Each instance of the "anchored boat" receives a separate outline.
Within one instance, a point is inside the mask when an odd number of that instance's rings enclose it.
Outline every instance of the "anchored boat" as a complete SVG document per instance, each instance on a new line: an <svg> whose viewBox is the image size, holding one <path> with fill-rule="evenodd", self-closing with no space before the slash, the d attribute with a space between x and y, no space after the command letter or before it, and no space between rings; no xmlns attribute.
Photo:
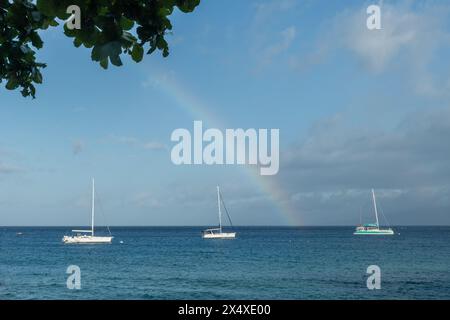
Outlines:
<svg viewBox="0 0 450 320"><path fill-rule="evenodd" d="M93 178L92 183L92 199L91 222L91 230L71 230L76 234L71 236L64 236L62 241L67 244L104 244L111 243L113 238L112 236L95 236L94 229L95 205L95 182Z"/></svg>
<svg viewBox="0 0 450 320"><path fill-rule="evenodd" d="M379 223L377 206L375 193L373 188L372 191L372 196L375 214L376 219L376 223L368 224L364 224L357 227L354 233L354 235L394 235L394 231L390 228L386 229L380 229Z"/></svg>
<svg viewBox="0 0 450 320"><path fill-rule="evenodd" d="M236 232L223 232L222 223L222 213L221 209L222 205L223 205L231 226L232 226L231 218L230 217L223 201L222 194L221 196L220 190L218 185L217 188L217 195L218 205L219 223L219 227L217 228L213 228L207 229L203 231L202 236L205 239L234 239L236 236Z"/></svg>

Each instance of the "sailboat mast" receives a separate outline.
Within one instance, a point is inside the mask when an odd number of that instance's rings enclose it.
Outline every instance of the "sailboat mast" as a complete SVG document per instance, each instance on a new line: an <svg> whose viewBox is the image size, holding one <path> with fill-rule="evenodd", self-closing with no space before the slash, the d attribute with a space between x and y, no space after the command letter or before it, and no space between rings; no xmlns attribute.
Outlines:
<svg viewBox="0 0 450 320"><path fill-rule="evenodd" d="M372 194L374 207L376 218L376 222L378 228L379 226L378 214L376 200L374 189L372 189Z"/></svg>
<svg viewBox="0 0 450 320"><path fill-rule="evenodd" d="M92 204L91 221L91 226L92 236L94 236L94 226L95 208L95 182L93 178L92 180Z"/></svg>
<svg viewBox="0 0 450 320"><path fill-rule="evenodd" d="M222 217L221 209L220 192L219 186L217 186L217 194L218 204L219 220L219 226L220 232L222 232L222 228L221 215Z"/></svg>

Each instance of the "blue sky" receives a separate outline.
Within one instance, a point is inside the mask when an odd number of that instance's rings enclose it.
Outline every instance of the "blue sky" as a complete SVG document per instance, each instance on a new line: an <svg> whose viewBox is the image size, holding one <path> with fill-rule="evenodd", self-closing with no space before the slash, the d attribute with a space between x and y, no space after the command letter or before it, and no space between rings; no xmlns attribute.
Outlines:
<svg viewBox="0 0 450 320"><path fill-rule="evenodd" d="M241 225L353 225L358 223L361 206L366 220L371 220L369 188L376 187L381 207L392 224L450 224L450 146L450 76L449 72L450 6L446 1L385 1L380 3L382 11L382 30L368 31L365 25L367 7L373 1L298 1L292 0L234 1L205 1L191 14L173 13L174 32L168 39L172 53L165 59L158 53L146 57L139 65L125 58L123 67L104 70L90 60L89 49L76 49L59 29L44 32L45 45L38 57L48 64L36 100L22 98L18 92L0 90L0 225L84 225L89 222L90 178L95 177L101 205L98 223L114 225L214 225L216 221L215 185L220 184L234 222ZM233 128L280 128L281 165L279 174L273 177L259 177L243 166L174 166L170 159L170 133L177 128L192 128L193 120L203 120L206 127Z"/></svg>

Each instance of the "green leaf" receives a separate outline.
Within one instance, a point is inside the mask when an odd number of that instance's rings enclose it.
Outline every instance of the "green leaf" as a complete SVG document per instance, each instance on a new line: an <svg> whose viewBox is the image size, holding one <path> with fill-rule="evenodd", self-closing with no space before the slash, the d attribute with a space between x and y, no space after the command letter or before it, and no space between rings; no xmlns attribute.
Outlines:
<svg viewBox="0 0 450 320"><path fill-rule="evenodd" d="M100 47L101 46L95 45L92 50L91 53L91 59L94 61L98 61L102 60L102 57L100 55Z"/></svg>
<svg viewBox="0 0 450 320"><path fill-rule="evenodd" d="M134 21L132 20L130 20L124 17L122 17L120 21L120 25L122 28L122 29L127 31L133 28L134 24Z"/></svg>
<svg viewBox="0 0 450 320"><path fill-rule="evenodd" d="M118 66L122 66L123 64L121 60L119 55L112 55L114 56L110 56L110 60L113 65Z"/></svg>
<svg viewBox="0 0 450 320"><path fill-rule="evenodd" d="M122 39L126 41L131 43L135 43L137 40L131 33L127 32L123 32L122 37Z"/></svg>
<svg viewBox="0 0 450 320"><path fill-rule="evenodd" d="M104 60L103 58L100 62L101 67L104 69L108 69L108 60L106 57Z"/></svg>
<svg viewBox="0 0 450 320"><path fill-rule="evenodd" d="M133 47L131 55L133 60L136 62L138 62L142 61L144 52L144 50L142 46L138 44L135 44Z"/></svg>
<svg viewBox="0 0 450 320"><path fill-rule="evenodd" d="M35 83L42 83L42 74L35 68L32 73L32 78Z"/></svg>
<svg viewBox="0 0 450 320"><path fill-rule="evenodd" d="M147 54L151 54L157 49L155 45L152 45L148 51L147 50Z"/></svg>
<svg viewBox="0 0 450 320"><path fill-rule="evenodd" d="M55 27L59 25L59 24L56 20L52 19L51 21L50 19L49 25Z"/></svg>
<svg viewBox="0 0 450 320"><path fill-rule="evenodd" d="M172 8L163 7L159 9L158 13L159 15L164 17L170 15L172 12Z"/></svg>
<svg viewBox="0 0 450 320"><path fill-rule="evenodd" d="M29 90L30 90L30 94L34 100L35 96L36 90L34 86L32 85L30 85Z"/></svg>
<svg viewBox="0 0 450 320"><path fill-rule="evenodd" d="M81 46L82 45L82 41L78 38L75 38L73 42L75 47L77 47L77 48Z"/></svg>
<svg viewBox="0 0 450 320"><path fill-rule="evenodd" d="M47 0L37 0L36 5L38 10L44 14L48 16L55 16L55 12L53 4L53 1Z"/></svg>
<svg viewBox="0 0 450 320"><path fill-rule="evenodd" d="M12 78L10 78L6 85L6 89L10 90L14 90L18 88L19 87L19 83L18 83L16 78L14 77Z"/></svg>
<svg viewBox="0 0 450 320"><path fill-rule="evenodd" d="M43 47L43 42L38 33L34 31L30 35L30 39L32 44L35 48L39 49Z"/></svg>
<svg viewBox="0 0 450 320"><path fill-rule="evenodd" d="M167 42L166 41L163 36L158 35L156 41L156 46L157 48L162 50L167 48L168 46Z"/></svg>
<svg viewBox="0 0 450 320"><path fill-rule="evenodd" d="M122 52L120 42L116 41L112 41L102 45L95 45L92 51L91 56L92 60L97 61L99 61L104 59L110 57L111 61L111 63L116 64L114 63L119 63L120 59L121 58L117 59ZM121 61L120 64L121 66Z"/></svg>
<svg viewBox="0 0 450 320"><path fill-rule="evenodd" d="M177 0L177 6L182 12L187 13L191 12L200 4L200 0Z"/></svg>

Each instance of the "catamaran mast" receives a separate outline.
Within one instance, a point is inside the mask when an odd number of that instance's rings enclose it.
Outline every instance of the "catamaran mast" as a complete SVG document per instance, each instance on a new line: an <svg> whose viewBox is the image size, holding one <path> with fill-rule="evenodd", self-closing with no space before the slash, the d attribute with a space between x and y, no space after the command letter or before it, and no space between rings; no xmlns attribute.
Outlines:
<svg viewBox="0 0 450 320"><path fill-rule="evenodd" d="M379 223L378 216L377 207L375 193L373 188L372 190L372 194L374 207L376 218L376 223L377 227L379 227Z"/></svg>
<svg viewBox="0 0 450 320"><path fill-rule="evenodd" d="M219 226L220 232L222 232L222 228L221 215L222 217L221 209L220 192L219 186L217 186L217 193L218 203L219 219Z"/></svg>
<svg viewBox="0 0 450 320"><path fill-rule="evenodd" d="M92 180L92 204L91 221L91 231L93 237L94 235L94 225L95 207L95 182L93 178Z"/></svg>

